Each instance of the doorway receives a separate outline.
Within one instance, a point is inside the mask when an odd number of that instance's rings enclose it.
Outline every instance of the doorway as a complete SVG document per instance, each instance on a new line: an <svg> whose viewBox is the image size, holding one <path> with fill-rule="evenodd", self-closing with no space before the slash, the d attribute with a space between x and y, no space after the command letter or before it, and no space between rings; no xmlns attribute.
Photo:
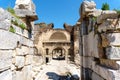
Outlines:
<svg viewBox="0 0 120 80"><path fill-rule="evenodd" d="M49 62L49 58L47 56L46 58L46 63L48 63Z"/></svg>
<svg viewBox="0 0 120 80"><path fill-rule="evenodd" d="M62 48L55 48L52 52L52 59L57 60L65 60L65 50Z"/></svg>

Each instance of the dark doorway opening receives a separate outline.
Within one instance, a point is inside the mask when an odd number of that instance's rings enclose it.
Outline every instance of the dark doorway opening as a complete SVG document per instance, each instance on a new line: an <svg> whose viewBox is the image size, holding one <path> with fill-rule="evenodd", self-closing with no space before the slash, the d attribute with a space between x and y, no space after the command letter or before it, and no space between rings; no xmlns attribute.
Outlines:
<svg viewBox="0 0 120 80"><path fill-rule="evenodd" d="M52 59L57 60L65 60L65 50L62 48L55 48L52 52Z"/></svg>
<svg viewBox="0 0 120 80"><path fill-rule="evenodd" d="M46 51L46 55L50 54L49 53L49 49L47 47Z"/></svg>
<svg viewBox="0 0 120 80"><path fill-rule="evenodd" d="M49 62L49 58L47 56L46 58L46 63L48 63Z"/></svg>

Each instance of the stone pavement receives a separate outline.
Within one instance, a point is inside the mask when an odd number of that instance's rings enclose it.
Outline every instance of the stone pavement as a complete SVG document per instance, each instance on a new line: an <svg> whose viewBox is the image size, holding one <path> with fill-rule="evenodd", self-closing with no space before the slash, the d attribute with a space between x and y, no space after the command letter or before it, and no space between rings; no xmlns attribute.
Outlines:
<svg viewBox="0 0 120 80"><path fill-rule="evenodd" d="M40 72L39 70L38 76L37 74L35 80L68 80L66 79L65 79L67 75L71 73L71 75L73 75L79 77L80 77L80 72L79 68L77 68L74 64L70 64L66 63L67 62L63 60L57 61L59 60L52 60L51 62L47 64L42 66Z"/></svg>

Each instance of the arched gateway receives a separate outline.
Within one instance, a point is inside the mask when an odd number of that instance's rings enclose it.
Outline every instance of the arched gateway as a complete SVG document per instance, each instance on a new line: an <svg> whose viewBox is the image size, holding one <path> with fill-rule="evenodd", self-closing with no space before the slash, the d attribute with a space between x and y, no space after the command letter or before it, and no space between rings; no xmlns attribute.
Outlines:
<svg viewBox="0 0 120 80"><path fill-rule="evenodd" d="M56 47L58 48L53 49L52 54L52 59L63 60L65 60L65 49L60 47Z"/></svg>
<svg viewBox="0 0 120 80"><path fill-rule="evenodd" d="M45 36L42 41L38 41L42 43L39 43L43 45L41 45L44 51L43 50L43 55L45 59L45 61L46 63L52 60L52 59L57 60L66 60L67 62L68 59L67 54L68 56L69 49L71 45L70 40L70 33L65 30L61 29L53 29L49 30L40 36Z"/></svg>

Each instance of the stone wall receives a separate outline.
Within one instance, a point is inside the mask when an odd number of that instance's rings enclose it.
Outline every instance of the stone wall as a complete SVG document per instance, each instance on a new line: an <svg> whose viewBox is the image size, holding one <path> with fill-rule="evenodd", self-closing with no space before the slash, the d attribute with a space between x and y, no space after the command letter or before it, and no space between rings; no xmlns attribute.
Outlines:
<svg viewBox="0 0 120 80"><path fill-rule="evenodd" d="M33 76L34 77L32 73L33 73L32 68L35 62L38 62L35 59L34 51L34 47L32 35L30 31L28 29L29 26L21 20L21 19L5 10L1 8L0 9L0 41L1 39L0 44L0 80L33 80ZM27 27L26 28L24 29L19 25L22 24ZM32 20L31 22L29 22L31 26L33 22ZM16 21L17 24L15 24L15 19Z"/></svg>
<svg viewBox="0 0 120 80"><path fill-rule="evenodd" d="M82 80L119 80L120 78L120 66L119 59L120 61L119 43L120 42L119 39L120 32L119 29L120 26L119 17L117 13L118 12L112 11L107 11L97 10L95 7L96 4L92 1L84 1L81 6L80 11L81 11L80 14L81 15L80 22L81 23L80 28L81 29L80 36L80 53L81 57L80 60L81 70L81 74Z"/></svg>
<svg viewBox="0 0 120 80"><path fill-rule="evenodd" d="M74 45L73 43L74 47L74 50L73 48L74 52L74 54L75 58L74 56L74 60L76 64L76 65L80 66L80 59L79 50L80 52L79 47L79 40L80 34L79 36L80 30L80 26L79 28L80 24L78 22L77 24L73 26L73 34L72 32L73 36Z"/></svg>

